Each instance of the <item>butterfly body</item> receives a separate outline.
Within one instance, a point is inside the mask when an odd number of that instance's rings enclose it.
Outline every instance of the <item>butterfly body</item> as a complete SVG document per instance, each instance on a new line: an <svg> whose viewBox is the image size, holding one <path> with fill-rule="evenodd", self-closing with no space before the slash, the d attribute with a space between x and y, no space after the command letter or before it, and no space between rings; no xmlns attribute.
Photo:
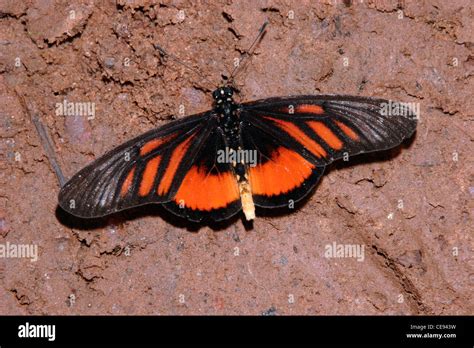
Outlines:
<svg viewBox="0 0 474 348"><path fill-rule="evenodd" d="M115 148L77 173L62 188L59 195L59 205L73 215L86 218L99 217L129 208L151 203L159 203L172 212L193 221L209 218L217 221L226 219L242 210L249 221L255 217L255 206L267 208L291 206L310 192L322 175L326 166L334 160L363 153L388 149L398 145L416 131L417 115L386 115L381 112L383 105L389 100L351 96L329 95L270 98L242 104L234 103L232 87L222 87L213 92L214 108L201 114L189 116L143 134Z"/></svg>
<svg viewBox="0 0 474 348"><path fill-rule="evenodd" d="M247 220L251 220L255 218L255 206L252 198L251 187L248 178L248 173L247 168L249 164L245 162L245 156L237 156L243 152L242 145L242 122L239 116L239 110L237 105L233 99L234 90L230 87L220 87L212 93L215 100L215 110L218 116L219 122L219 126L222 131L225 138L226 149L219 149L231 155L227 157L234 158L229 161L232 167L233 174L237 182L242 208Z"/></svg>

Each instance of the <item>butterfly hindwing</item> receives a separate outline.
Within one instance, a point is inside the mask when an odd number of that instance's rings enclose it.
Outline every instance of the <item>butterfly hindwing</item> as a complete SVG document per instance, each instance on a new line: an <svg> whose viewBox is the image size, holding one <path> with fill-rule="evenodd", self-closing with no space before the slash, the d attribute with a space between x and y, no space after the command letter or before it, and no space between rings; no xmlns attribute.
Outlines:
<svg viewBox="0 0 474 348"><path fill-rule="evenodd" d="M244 148L248 151L254 151L256 155L256 162L248 166L248 175L252 190L255 205L268 208L290 206L304 197L318 181L324 171L324 166L319 166L312 161L310 157L296 150L297 144L277 132L273 133L269 130L268 132L253 124L244 121L242 128L242 139Z"/></svg>
<svg viewBox="0 0 474 348"><path fill-rule="evenodd" d="M197 151L215 126L210 123L209 113L203 113L172 122L162 127L143 134L123 144L107 153L74 175L61 189L59 196L59 205L73 215L87 218L104 216L124 209L149 203L160 203L168 201L173 197L186 170L190 166Z"/></svg>
<svg viewBox="0 0 474 348"><path fill-rule="evenodd" d="M186 218L192 221L199 221L205 218L209 217L216 221L224 220L237 213L241 210L241 205L238 186L231 164L223 158L218 158L225 153L226 145L224 137L220 129L215 128L211 133L197 154L193 163L186 173L172 201L164 204L165 208L178 215Z"/></svg>

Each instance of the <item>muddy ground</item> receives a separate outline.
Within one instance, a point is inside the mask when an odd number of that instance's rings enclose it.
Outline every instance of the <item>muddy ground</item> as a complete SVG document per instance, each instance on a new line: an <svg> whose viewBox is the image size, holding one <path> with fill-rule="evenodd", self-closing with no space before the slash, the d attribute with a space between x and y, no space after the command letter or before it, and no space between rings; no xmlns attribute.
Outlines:
<svg viewBox="0 0 474 348"><path fill-rule="evenodd" d="M0 243L37 245L39 259L0 257L0 314L394 314L472 314L474 275L472 220L474 185L472 176L474 36L472 3L468 0L448 1L203 1L198 4L186 1L75 1L68 5L61 2L0 0L0 139L1 143L0 204ZM254 39L259 27L268 18L270 25L248 68L237 78L241 101L294 94L338 93L380 97L420 104L420 120L416 136L394 150L332 165L314 192L292 212L260 212L252 227L243 223L241 216L219 225L195 225L176 218L157 207L139 208L93 223L73 218L57 208L58 182L32 117L34 109L50 137L59 164L67 178L109 149L138 134L174 119L209 109L213 103L210 93ZM326 258L326 245L364 245L364 257ZM94 103L95 115L57 115L57 102ZM152 44L158 44L200 72L201 76L160 55Z"/></svg>

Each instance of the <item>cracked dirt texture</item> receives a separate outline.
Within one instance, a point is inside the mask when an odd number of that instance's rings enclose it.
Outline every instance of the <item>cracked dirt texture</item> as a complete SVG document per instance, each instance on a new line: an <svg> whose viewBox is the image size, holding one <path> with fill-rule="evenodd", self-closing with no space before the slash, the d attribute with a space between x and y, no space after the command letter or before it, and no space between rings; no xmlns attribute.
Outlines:
<svg viewBox="0 0 474 348"><path fill-rule="evenodd" d="M0 258L0 314L456 314L474 314L472 298L474 279L472 203L474 196L473 170L474 51L473 5L469 0L399 1L203 1L198 4L185 1L77 1L66 3L0 0L0 243L38 244L39 260ZM174 217L155 206L132 210L96 222L72 218L57 208L58 182L23 100L37 109L39 118L48 131L61 168L68 177L101 154L132 137L175 118L208 110L213 103L210 94L238 56L249 46L265 18L271 23L248 68L237 78L241 101L294 94L338 93L381 97L420 104L421 116L416 136L396 149L333 164L316 189L294 212L260 212L252 227L243 223L240 216L220 225L193 225ZM364 244L366 257L360 262L353 258L324 258L326 244ZM95 118L55 115L55 104L65 101L95 103ZM201 72L209 82L169 59L163 59L153 47L155 42Z"/></svg>

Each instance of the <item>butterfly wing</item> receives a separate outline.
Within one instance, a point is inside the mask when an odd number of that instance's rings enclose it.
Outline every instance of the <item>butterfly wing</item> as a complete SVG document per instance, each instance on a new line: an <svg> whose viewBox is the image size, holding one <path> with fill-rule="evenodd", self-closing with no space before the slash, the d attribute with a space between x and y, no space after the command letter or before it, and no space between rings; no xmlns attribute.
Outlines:
<svg viewBox="0 0 474 348"><path fill-rule="evenodd" d="M242 208L238 186L233 169L230 163L218 157L225 153L226 143L225 138L220 128L215 128L210 135L205 143L198 152L192 165L186 173L172 201L164 204L164 207L175 214L186 218L192 221L199 221L205 218L211 218L216 221L224 220L239 212Z"/></svg>
<svg viewBox="0 0 474 348"><path fill-rule="evenodd" d="M266 131L253 123L244 121L242 125L242 138L243 148L252 153L256 153L256 160L248 166L248 176L251 186L254 204L263 207L279 207L286 206L303 198L315 185L324 171L324 166L317 166L310 156L301 151L295 150L295 144L287 139L283 134L274 133L270 130Z"/></svg>
<svg viewBox="0 0 474 348"><path fill-rule="evenodd" d="M390 105L389 100L362 97L322 95L267 99L241 105L240 113L243 124L243 139L245 148L256 150L258 159L255 168L249 167L249 174L256 205L267 207L287 206L289 202L298 200L308 193L320 178L326 165L339 158L363 153L388 149L398 145L414 133L417 123L417 118L412 109L406 109L404 115L394 115L384 112L386 105Z"/></svg>
<svg viewBox="0 0 474 348"><path fill-rule="evenodd" d="M186 172L190 168L199 149L203 146L215 127L211 113L203 113L172 122L162 127L152 130L133 139L117 147L84 168L72 177L61 189L59 195L59 205L65 210L73 215L86 218L101 217L128 208L149 203L159 203L170 201L174 196Z"/></svg>

